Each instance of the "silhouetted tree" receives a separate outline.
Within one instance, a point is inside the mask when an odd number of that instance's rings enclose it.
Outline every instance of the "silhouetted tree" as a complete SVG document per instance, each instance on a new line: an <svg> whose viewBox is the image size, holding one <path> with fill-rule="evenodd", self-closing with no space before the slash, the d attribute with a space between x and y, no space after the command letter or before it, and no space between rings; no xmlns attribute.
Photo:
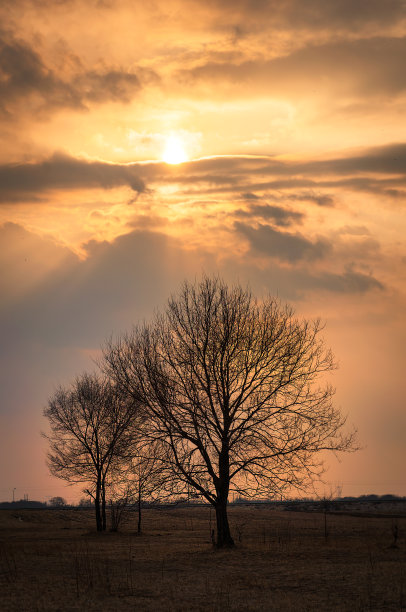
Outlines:
<svg viewBox="0 0 406 612"><path fill-rule="evenodd" d="M44 415L48 418L51 431L49 435L44 435L49 441L48 466L53 475L70 483L85 483L89 486L83 490L94 499L97 531L106 530L106 487L109 475L118 463L130 459L133 451L133 427L138 415L138 405L131 397L122 395L116 386L107 379L83 373L69 388L60 387L53 395L44 411Z"/></svg>
<svg viewBox="0 0 406 612"><path fill-rule="evenodd" d="M48 504L53 507L61 507L66 506L67 503L65 498L58 496L50 498Z"/></svg>
<svg viewBox="0 0 406 612"><path fill-rule="evenodd" d="M195 285L185 283L178 295L170 298L164 314L157 314L151 324L136 327L117 342L108 342L104 349L105 370L123 390L146 407L150 421L149 439L159 441L165 447L166 463L172 469L174 491L182 492L194 490L214 506L217 520L217 547L234 546L227 515L227 506L230 489L246 496L279 494L286 486L301 487L321 473L322 463L315 458L318 451L329 449L337 451L351 450L354 436L340 433L346 420L332 404L333 387L318 385L319 376L335 368L331 351L325 349L320 334L320 321L310 322L296 319L291 308L270 297L259 303L248 290L237 286L230 288L219 279L205 278Z"/></svg>
<svg viewBox="0 0 406 612"><path fill-rule="evenodd" d="M171 481L172 470L168 470L167 463L163 460L161 443L151 442L145 434L145 422L143 428L138 428L135 434L137 441L137 446L134 453L129 462L120 462L113 475L110 479L109 494L112 522L112 530L117 531L121 523L125 521L128 516L128 510L136 509L138 517L137 531L140 535L142 528L142 508L145 503L152 504L158 503L170 496L171 488L167 486Z"/></svg>
<svg viewBox="0 0 406 612"><path fill-rule="evenodd" d="M327 516L330 511L334 508L334 501L339 499L341 496L341 487L337 486L335 489L331 488L328 492L324 491L322 495L317 496L324 514L324 537L326 543L329 536L329 529L327 520Z"/></svg>
<svg viewBox="0 0 406 612"><path fill-rule="evenodd" d="M144 502L156 503L165 498L167 490L167 485L170 480L167 465L163 460L162 453L162 445L158 442L152 443L148 448L144 448L141 455L133 458L131 465L128 483L137 508L138 518L137 532L141 534L142 518L142 507Z"/></svg>
<svg viewBox="0 0 406 612"><path fill-rule="evenodd" d="M109 498L111 524L111 531L116 532L118 531L120 526L128 517L128 511L133 505L130 488L127 486L123 492L123 490L117 493L117 489L113 488L110 492Z"/></svg>

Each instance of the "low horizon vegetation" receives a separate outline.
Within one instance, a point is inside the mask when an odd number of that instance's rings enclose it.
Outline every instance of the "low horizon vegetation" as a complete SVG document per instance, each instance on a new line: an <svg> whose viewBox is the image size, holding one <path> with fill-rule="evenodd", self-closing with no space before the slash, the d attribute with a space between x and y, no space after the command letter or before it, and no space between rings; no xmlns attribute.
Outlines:
<svg viewBox="0 0 406 612"><path fill-rule="evenodd" d="M0 509L15 508L31 508L35 507L47 509L64 507L69 508L93 509L94 503L91 499L87 499L83 498L77 502L69 502L63 498L58 498L63 501L54 504L51 499L46 501L25 499L11 501L4 501L0 502ZM302 497L295 497L280 499L279 500L262 498L256 499L236 498L228 502L228 506L239 505L243 505L262 504L272 506L282 506L294 503L317 503L323 501L323 496L306 496ZM381 494L368 493L355 496L346 495L342 496L329 497L330 501L341 502L375 502L406 501L406 496L389 493ZM185 506L208 505L203 501L199 501L195 499L188 500L184 498L169 501L153 502L146 500L142 502L144 507L172 507Z"/></svg>

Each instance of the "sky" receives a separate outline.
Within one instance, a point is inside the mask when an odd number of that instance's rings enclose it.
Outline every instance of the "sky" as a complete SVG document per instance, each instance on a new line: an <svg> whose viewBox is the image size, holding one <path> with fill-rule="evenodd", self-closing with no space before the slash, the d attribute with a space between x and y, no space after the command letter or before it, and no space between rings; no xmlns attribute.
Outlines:
<svg viewBox="0 0 406 612"><path fill-rule="evenodd" d="M324 337L340 365L330 381L337 389L335 401L359 433L360 452L326 458L325 490L340 490L343 495L406 493L406 354L406 112L406 3L402 0L162 0L140 3L127 0L2 0L0 14L0 502L24 497L44 500L57 494L76 502L82 494L49 475L45 460L47 444L40 434L48 428L41 411L59 384L68 385L77 374L93 370L102 342L152 315L184 279L193 280L204 274L219 274L229 283L249 284L256 296L271 294L292 305L299 316L324 320Z"/></svg>

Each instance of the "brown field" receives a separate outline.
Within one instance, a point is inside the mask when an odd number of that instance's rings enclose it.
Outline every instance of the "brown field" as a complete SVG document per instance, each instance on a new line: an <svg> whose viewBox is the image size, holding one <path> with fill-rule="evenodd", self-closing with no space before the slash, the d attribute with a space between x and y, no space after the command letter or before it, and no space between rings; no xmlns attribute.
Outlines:
<svg viewBox="0 0 406 612"><path fill-rule="evenodd" d="M135 535L136 517L132 517L121 533L95 534L92 512L84 510L0 510L0 607L1 611L84 610L208 610L212 611L247 610L309 611L406 610L406 515L404 506L398 506L396 519L387 514L371 515L328 514L327 518L328 536L325 540L323 513L278 511L267 507L230 507L230 520L237 545L234 550L213 551L210 538L210 510L205 507L144 510L144 533L140 536ZM398 527L397 547L393 546L393 528L396 523Z"/></svg>

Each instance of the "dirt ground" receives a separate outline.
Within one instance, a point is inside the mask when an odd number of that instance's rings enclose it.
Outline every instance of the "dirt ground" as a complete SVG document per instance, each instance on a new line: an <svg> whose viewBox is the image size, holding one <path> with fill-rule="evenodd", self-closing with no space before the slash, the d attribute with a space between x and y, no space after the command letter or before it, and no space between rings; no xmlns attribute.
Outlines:
<svg viewBox="0 0 406 612"><path fill-rule="evenodd" d="M213 549L210 536L215 517L208 507L178 508L144 510L144 534L136 535L136 515L132 516L121 533L95 534L93 512L85 510L0 510L0 607L1 611L86 610L230 611L234 610L309 611L406 610L406 507L399 508L395 519L388 514L372 515L328 514L325 534L325 515L320 512L291 512L262 507L233 507L228 511L236 546L234 550L218 551ZM398 536L394 545L396 528Z"/></svg>

